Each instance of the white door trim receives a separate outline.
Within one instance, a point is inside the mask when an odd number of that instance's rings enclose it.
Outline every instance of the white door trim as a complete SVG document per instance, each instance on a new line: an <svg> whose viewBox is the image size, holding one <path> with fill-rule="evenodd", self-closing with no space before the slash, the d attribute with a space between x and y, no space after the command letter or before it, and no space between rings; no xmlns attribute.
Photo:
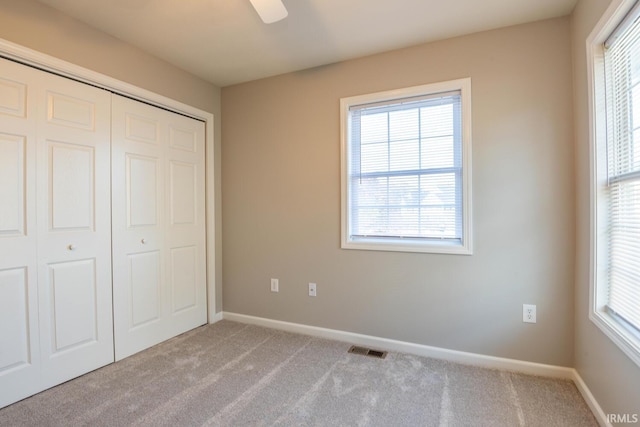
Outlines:
<svg viewBox="0 0 640 427"><path fill-rule="evenodd" d="M221 317L216 314L215 307L216 284L215 277L215 209L214 154L214 118L213 114L141 88L74 64L2 39L0 39L0 55L41 69L145 102L156 106L187 115L205 122L206 168L206 215L207 237L206 241L207 253L207 288L208 322L213 323Z"/></svg>

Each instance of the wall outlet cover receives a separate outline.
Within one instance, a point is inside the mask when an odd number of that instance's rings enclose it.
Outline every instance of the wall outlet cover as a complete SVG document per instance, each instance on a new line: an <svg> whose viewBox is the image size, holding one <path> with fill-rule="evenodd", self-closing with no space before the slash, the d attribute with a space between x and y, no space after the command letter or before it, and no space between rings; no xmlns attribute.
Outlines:
<svg viewBox="0 0 640 427"><path fill-rule="evenodd" d="M523 320L521 320L525 323L536 323L537 321L536 309L536 305L530 304L523 304Z"/></svg>

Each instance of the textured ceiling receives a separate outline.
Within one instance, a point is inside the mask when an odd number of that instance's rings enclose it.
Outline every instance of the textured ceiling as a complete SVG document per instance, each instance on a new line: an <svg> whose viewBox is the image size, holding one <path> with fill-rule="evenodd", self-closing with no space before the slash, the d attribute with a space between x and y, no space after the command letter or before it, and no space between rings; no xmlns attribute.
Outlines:
<svg viewBox="0 0 640 427"><path fill-rule="evenodd" d="M271 24L264 24L247 0L38 0L124 41L146 51L219 86L229 85L436 40L507 26L567 15L571 12L578 0L282 0L290 13L284 20Z"/></svg>

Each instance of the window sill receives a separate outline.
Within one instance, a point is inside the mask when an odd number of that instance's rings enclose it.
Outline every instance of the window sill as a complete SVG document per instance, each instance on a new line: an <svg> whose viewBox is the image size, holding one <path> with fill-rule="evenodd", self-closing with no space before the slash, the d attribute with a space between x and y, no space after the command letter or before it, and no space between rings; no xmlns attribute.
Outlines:
<svg viewBox="0 0 640 427"><path fill-rule="evenodd" d="M609 338L640 368L640 339L636 333L631 331L603 308L596 311L592 311L589 316L591 321Z"/></svg>
<svg viewBox="0 0 640 427"><path fill-rule="evenodd" d="M458 243L443 241L414 242L401 240L394 240L367 238L356 240L347 240L342 242L342 249L344 249L402 252L419 253L448 254L461 255L472 255L472 251L470 245L465 245Z"/></svg>

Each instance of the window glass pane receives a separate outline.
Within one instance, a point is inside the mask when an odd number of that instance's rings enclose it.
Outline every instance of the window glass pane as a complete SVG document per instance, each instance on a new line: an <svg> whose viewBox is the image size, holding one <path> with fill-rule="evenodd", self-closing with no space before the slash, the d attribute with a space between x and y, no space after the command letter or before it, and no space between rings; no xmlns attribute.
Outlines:
<svg viewBox="0 0 640 427"><path fill-rule="evenodd" d="M360 167L362 173L368 173L381 171L385 172L389 170L388 143L386 142L380 143L362 145L361 150Z"/></svg>
<svg viewBox="0 0 640 427"><path fill-rule="evenodd" d="M623 55L628 55L629 71L631 78L631 84L634 85L640 83L640 49L634 46L635 47L629 48L630 52L626 50L624 51ZM637 39L633 44L637 46L638 42Z"/></svg>
<svg viewBox="0 0 640 427"><path fill-rule="evenodd" d="M449 102L448 104L429 107L421 108L420 112L421 112L422 137L435 137L448 136L453 134L453 105Z"/></svg>
<svg viewBox="0 0 640 427"><path fill-rule="evenodd" d="M386 142L388 138L388 114L385 113L381 114L362 115L360 119L361 121L361 143L364 144Z"/></svg>
<svg viewBox="0 0 640 427"><path fill-rule="evenodd" d="M387 233L392 236L407 237L420 237L419 230L419 209L415 207L393 207L389 209L389 223Z"/></svg>
<svg viewBox="0 0 640 427"><path fill-rule="evenodd" d="M397 176L389 178L389 190L390 194L389 199L389 204L392 206L417 206L419 202L419 177L414 175L410 176Z"/></svg>
<svg viewBox="0 0 640 427"><path fill-rule="evenodd" d="M631 96L632 124L633 134L629 149L629 171L635 171L640 170L640 82L637 85L633 87Z"/></svg>
<svg viewBox="0 0 640 427"><path fill-rule="evenodd" d="M420 158L420 147L419 140L400 141L394 141L390 143L390 158L389 162L391 171L408 170L415 170L419 168Z"/></svg>
<svg viewBox="0 0 640 427"><path fill-rule="evenodd" d="M632 156L631 160L632 162L632 170L636 171L640 170L640 128L634 130L633 135Z"/></svg>
<svg viewBox="0 0 640 427"><path fill-rule="evenodd" d="M609 305L613 310L637 328L640 329L640 262L638 262L638 253L640 253L640 179L620 182L611 186L612 205L610 211L611 219L610 280Z"/></svg>
<svg viewBox="0 0 640 427"><path fill-rule="evenodd" d="M420 180L420 195L421 205L437 207L455 207L456 199L456 179L455 174L451 173L449 174L439 174L422 176Z"/></svg>
<svg viewBox="0 0 640 427"><path fill-rule="evenodd" d="M366 108L361 109L359 132L361 136L359 165L359 172L352 180L352 203L357 209L357 215L352 223L354 235L368 235L440 238L460 238L456 226L461 207L456 203L458 199L456 180L458 175L454 172L429 174L419 173L420 170L455 168L455 141L453 128L455 121L453 103L437 100L429 105L404 109L402 104L394 103L385 111L384 105L376 105L368 112ZM393 175L404 171L411 171L410 175Z"/></svg>
<svg viewBox="0 0 640 427"><path fill-rule="evenodd" d="M439 168L454 167L454 140L453 136L445 136L443 137L438 137L423 139L420 156L421 156L421 168Z"/></svg>
<svg viewBox="0 0 640 427"><path fill-rule="evenodd" d="M456 214L455 209L452 207L447 208L439 207L434 207L430 208L421 208L421 233L432 237L433 238L452 238L457 237L455 232Z"/></svg>
<svg viewBox="0 0 640 427"><path fill-rule="evenodd" d="M415 109L394 111L389 113L390 133L390 141L401 141L411 139L419 139L419 119L418 108L413 108Z"/></svg>
<svg viewBox="0 0 640 427"><path fill-rule="evenodd" d="M356 218L352 227L352 235L361 236L382 236L387 235L388 231L387 225L388 219L388 210L386 207L368 208L364 208L360 207L354 213Z"/></svg>
<svg viewBox="0 0 640 427"><path fill-rule="evenodd" d="M635 85L632 89L632 112L633 124L632 126L634 129L640 127L640 85Z"/></svg>
<svg viewBox="0 0 640 427"><path fill-rule="evenodd" d="M388 203L388 186L387 184L388 178L383 177L371 178L366 178L358 179L357 177L353 179L355 190L354 195L357 195L357 204L360 206L386 206Z"/></svg>

